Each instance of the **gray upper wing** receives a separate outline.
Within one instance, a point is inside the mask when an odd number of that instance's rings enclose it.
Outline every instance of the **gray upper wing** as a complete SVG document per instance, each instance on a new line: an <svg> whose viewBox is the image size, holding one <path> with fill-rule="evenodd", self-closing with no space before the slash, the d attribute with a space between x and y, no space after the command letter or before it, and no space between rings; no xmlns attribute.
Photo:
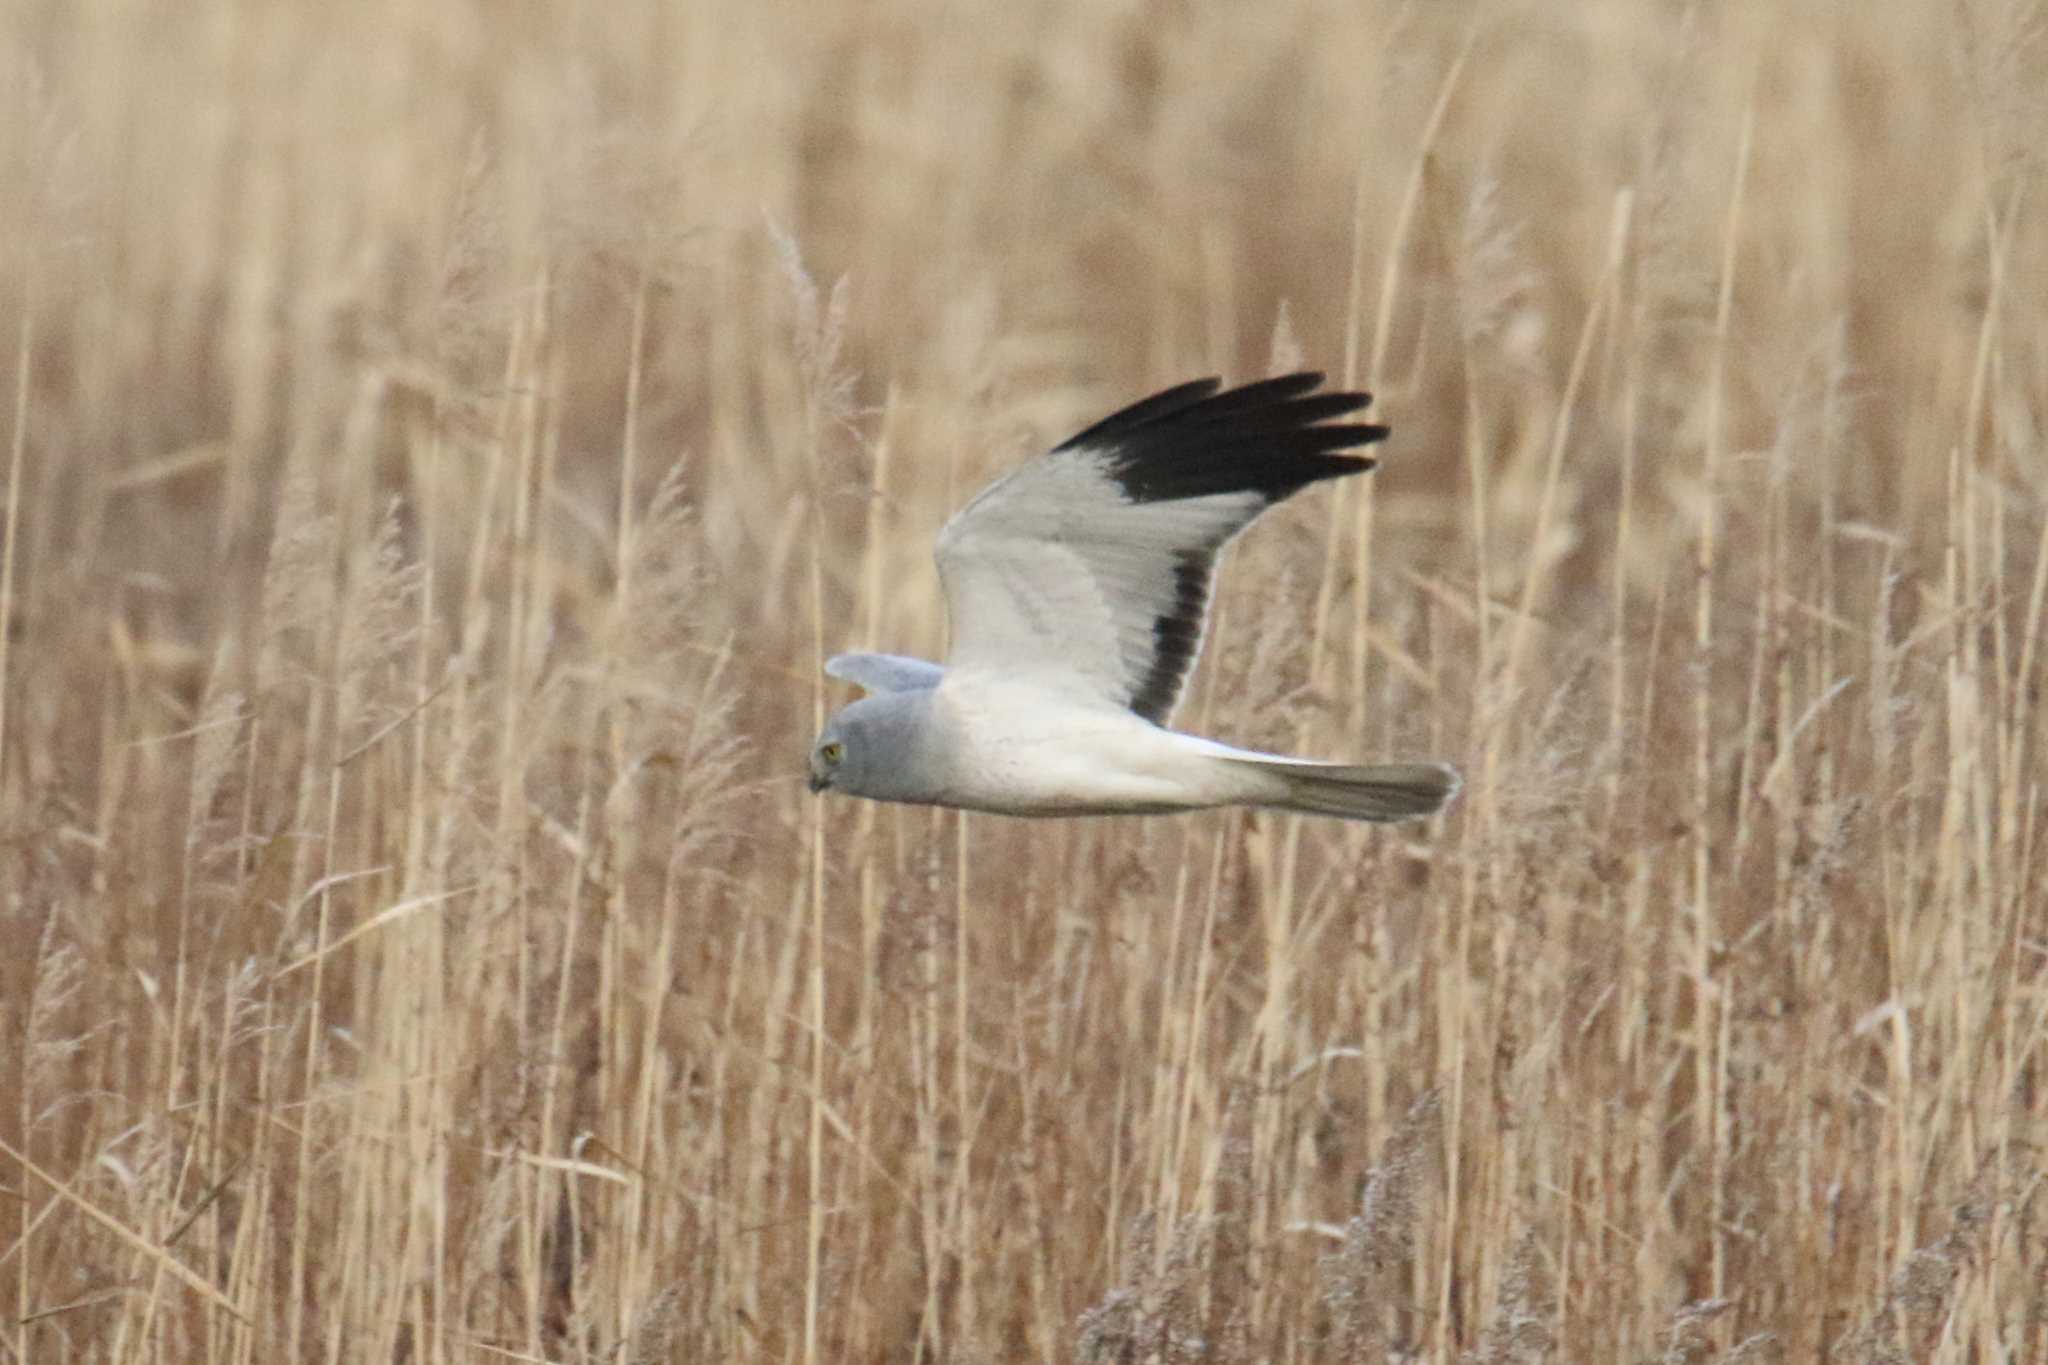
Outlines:
<svg viewBox="0 0 2048 1365"><path fill-rule="evenodd" d="M997 672L1122 705L1148 720L1163 724L1178 700L1202 644L1217 553L1265 509L1312 483L1371 469L1372 459L1342 452L1386 438L1385 426L1330 421L1368 406L1370 394L1316 391L1324 376L1304 372L1224 391L1216 378L1180 385L1119 411L988 487L942 527L936 548L953 632L947 667Z"/></svg>
<svg viewBox="0 0 2048 1365"><path fill-rule="evenodd" d="M870 693L882 694L928 690L937 686L945 674L942 667L924 660L898 655L862 652L850 652L833 656L824 664L824 673L854 683Z"/></svg>

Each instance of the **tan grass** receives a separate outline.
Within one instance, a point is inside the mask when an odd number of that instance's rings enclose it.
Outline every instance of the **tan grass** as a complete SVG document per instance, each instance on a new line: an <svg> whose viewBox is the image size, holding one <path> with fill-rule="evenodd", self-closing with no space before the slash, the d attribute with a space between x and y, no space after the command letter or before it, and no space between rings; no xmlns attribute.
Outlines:
<svg viewBox="0 0 2048 1365"><path fill-rule="evenodd" d="M2034 3L1147 6L223 5L173 11L26 0L0 30L0 340L7 488L0 528L0 1099L0 1358L39 1361L1971 1361L2048 1359L2042 1180L2048 1140L2048 229L2037 131L2048 123L2044 16ZM1425 829L1372 830L1253 814L1041 824L809 799L800 780L833 649L943 649L931 535L979 482L1121 399L1203 372L1246 378L1302 362L1373 387L1395 432L1374 479L1290 503L1235 552L1187 719L1220 737L1361 757L1452 757L1470 779L1460 805Z"/></svg>

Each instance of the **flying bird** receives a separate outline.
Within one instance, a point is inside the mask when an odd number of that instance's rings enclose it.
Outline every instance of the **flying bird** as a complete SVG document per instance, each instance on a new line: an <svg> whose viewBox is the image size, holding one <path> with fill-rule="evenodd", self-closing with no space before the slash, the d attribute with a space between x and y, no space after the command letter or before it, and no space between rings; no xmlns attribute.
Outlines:
<svg viewBox="0 0 2048 1365"><path fill-rule="evenodd" d="M1438 811L1459 789L1457 771L1438 763L1351 765L1254 752L1166 728L1203 643L1218 556L1262 511L1314 483L1369 471L1376 461L1348 451L1386 439L1386 426L1333 420L1368 407L1369 393L1319 392L1324 375L1302 372L1224 391L1215 377L1181 384L1120 410L988 486L940 529L936 553L952 629L946 664L886 654L848 653L830 658L824 671L868 692L830 718L810 754L810 788L882 800L1031 816L1163 813L1241 805L1370 821L1404 820Z"/></svg>

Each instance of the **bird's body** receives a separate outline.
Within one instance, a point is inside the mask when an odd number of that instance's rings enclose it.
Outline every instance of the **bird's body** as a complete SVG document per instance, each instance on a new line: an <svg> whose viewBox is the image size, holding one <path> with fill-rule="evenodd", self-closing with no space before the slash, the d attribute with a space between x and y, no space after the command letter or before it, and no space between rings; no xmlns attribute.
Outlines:
<svg viewBox="0 0 2048 1365"><path fill-rule="evenodd" d="M1206 780L1219 796L1211 756L1224 746L1161 728L1124 709L1083 698L1053 714L1039 711L1037 691L1028 684L963 671L949 675L932 694L932 720L964 760L956 765L943 804L1016 815L1162 813L1189 808L1188 795Z"/></svg>
<svg viewBox="0 0 2048 1365"><path fill-rule="evenodd" d="M954 633L947 666L878 653L835 656L826 669L870 691L831 719L812 754L812 786L880 799L1031 816L1164 813L1228 805L1255 805L1366 820L1402 819L1433 812L1457 789L1455 771L1438 764L1348 766L1256 753L1164 728L1203 642L1215 557L1263 509L1312 482L1365 471L1373 461L1339 451L1385 438L1385 427L1324 421L1367 405L1366 394L1315 394L1321 375L1295 375L1220 393L1214 379L1182 385L1119 412L985 489L942 528L937 549Z"/></svg>

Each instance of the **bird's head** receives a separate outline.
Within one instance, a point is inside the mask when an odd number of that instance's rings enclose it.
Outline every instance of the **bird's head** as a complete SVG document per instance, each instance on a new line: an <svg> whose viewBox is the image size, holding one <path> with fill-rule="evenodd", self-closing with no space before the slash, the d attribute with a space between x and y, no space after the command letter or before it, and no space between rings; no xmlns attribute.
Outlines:
<svg viewBox="0 0 2048 1365"><path fill-rule="evenodd" d="M929 709L929 693L892 693L873 695L851 703L832 717L817 737L809 756L809 785L813 792L833 791L880 800L930 802L936 789L935 774L929 770L925 725Z"/></svg>
<svg viewBox="0 0 2048 1365"><path fill-rule="evenodd" d="M840 717L835 716L819 735L811 751L809 761L809 788L814 793L820 793L833 786L838 772L845 762L847 751L847 728Z"/></svg>

